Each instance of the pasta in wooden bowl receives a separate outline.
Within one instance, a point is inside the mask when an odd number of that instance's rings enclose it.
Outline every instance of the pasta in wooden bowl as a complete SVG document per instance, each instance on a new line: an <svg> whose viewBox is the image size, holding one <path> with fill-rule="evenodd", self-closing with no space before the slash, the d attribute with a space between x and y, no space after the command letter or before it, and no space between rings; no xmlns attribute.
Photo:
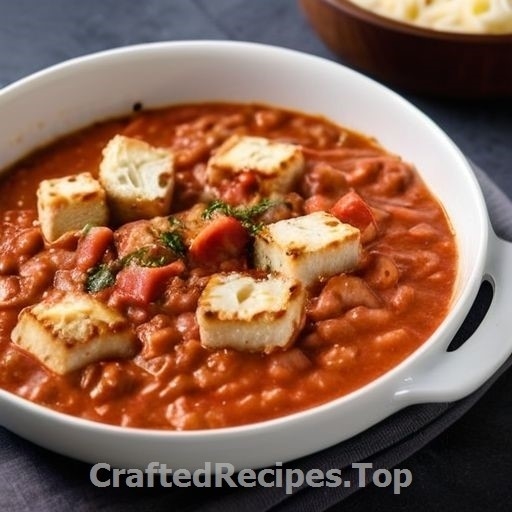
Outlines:
<svg viewBox="0 0 512 512"><path fill-rule="evenodd" d="M355 4L383 16L389 17L405 23L409 23L429 29L452 32L488 34L512 34L512 1L508 0L350 0Z"/></svg>
<svg viewBox="0 0 512 512"><path fill-rule="evenodd" d="M344 62L388 84L406 91L445 97L468 98L497 97L508 97L512 95L512 3L508 0L432 0L299 0L308 19L326 45L342 58Z"/></svg>

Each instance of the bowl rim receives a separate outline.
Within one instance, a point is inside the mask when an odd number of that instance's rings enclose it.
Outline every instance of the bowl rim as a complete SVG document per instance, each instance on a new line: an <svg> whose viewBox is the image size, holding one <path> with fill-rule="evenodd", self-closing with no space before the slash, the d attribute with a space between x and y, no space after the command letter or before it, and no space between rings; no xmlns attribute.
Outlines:
<svg viewBox="0 0 512 512"><path fill-rule="evenodd" d="M359 21L390 31L423 39L433 39L439 41L464 44L468 43L494 46L502 44L512 44L512 32L507 34L488 34L431 29L421 26L412 24L379 14L356 4L349 0L312 0L318 2L327 4L347 15L352 17ZM300 0L305 4L310 0Z"/></svg>

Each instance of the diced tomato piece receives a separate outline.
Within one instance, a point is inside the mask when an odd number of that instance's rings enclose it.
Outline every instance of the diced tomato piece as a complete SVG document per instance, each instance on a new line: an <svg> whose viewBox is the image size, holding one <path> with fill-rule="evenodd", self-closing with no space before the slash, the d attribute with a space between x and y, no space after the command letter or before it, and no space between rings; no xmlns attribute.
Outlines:
<svg viewBox="0 0 512 512"><path fill-rule="evenodd" d="M219 216L203 228L194 239L191 244L189 251L190 257L197 263L208 265L220 263L225 260L237 258L243 254L249 240L249 235L247 231L237 219L227 216Z"/></svg>
<svg viewBox="0 0 512 512"><path fill-rule="evenodd" d="M105 252L113 240L113 233L111 229L107 227L92 227L86 235L79 240L76 255L76 267L81 270L86 270L94 266L101 261Z"/></svg>
<svg viewBox="0 0 512 512"><path fill-rule="evenodd" d="M315 194L308 198L304 203L304 210L306 214L308 214L319 211L328 211L333 205L334 201L327 197L321 194Z"/></svg>
<svg viewBox="0 0 512 512"><path fill-rule="evenodd" d="M329 211L341 221L352 225L362 231L371 224L376 225L375 219L371 210L367 203L355 192L351 191L341 197Z"/></svg>
<svg viewBox="0 0 512 512"><path fill-rule="evenodd" d="M185 265L180 259L167 265L160 267L142 267L134 265L125 268L120 271L117 276L115 286L115 293L125 301L131 304L142 305L146 305L155 300L162 294L169 279L182 273L185 269Z"/></svg>

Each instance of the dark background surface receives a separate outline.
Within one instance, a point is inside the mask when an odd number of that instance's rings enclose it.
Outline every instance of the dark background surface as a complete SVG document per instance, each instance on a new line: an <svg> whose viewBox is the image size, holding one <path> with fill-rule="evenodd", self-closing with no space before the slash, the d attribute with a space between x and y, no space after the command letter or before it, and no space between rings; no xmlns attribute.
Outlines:
<svg viewBox="0 0 512 512"><path fill-rule="evenodd" d="M229 39L255 41L297 49L331 59L336 59L315 36L293 0L147 0L139 2L128 0L0 0L0 86L4 86L30 73L70 58L96 51L129 44L165 40L194 39ZM372 487L360 490L336 508L346 511L410 511L429 511L434 510L471 511L512 510L512 376L509 371L502 376L478 404L460 420L427 446L398 466L412 470L414 483L399 496L394 496L391 490ZM438 123L469 157L483 169L508 196L512 197L512 99L500 100L458 101L421 97L403 94Z"/></svg>

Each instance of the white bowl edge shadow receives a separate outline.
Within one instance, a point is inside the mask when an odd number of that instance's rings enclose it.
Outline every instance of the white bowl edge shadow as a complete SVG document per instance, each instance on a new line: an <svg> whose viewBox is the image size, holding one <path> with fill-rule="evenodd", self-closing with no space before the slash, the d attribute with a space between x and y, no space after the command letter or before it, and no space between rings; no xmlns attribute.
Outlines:
<svg viewBox="0 0 512 512"><path fill-rule="evenodd" d="M101 424L61 414L0 390L0 423L17 434L54 451L91 463L106 462L118 467L146 467L149 462L157 461L181 468L202 468L206 460L232 463L236 468L261 467L307 455L354 436L407 405L431 401L452 401L469 394L490 377L512 352L512 340L505 334L512 331L512 320L507 318L503 305L512 297L503 261L512 256L511 244L498 240L490 227L483 197L469 163L451 140L432 121L404 99L373 80L333 62L291 50L252 43L217 41L182 41L125 47L74 59L34 74L0 90L0 169L32 149L91 122L129 113L133 104L140 102L146 107L202 101L259 102L322 115L342 125L376 137L384 147L413 163L445 208L454 226L460 253L458 281L449 314L431 338L397 367L355 392L313 409L262 423L222 429L182 432L133 429ZM446 348L469 311L484 277L493 282L495 295L487 316L473 337L460 350L446 354ZM491 336L490 353L482 348L483 341ZM462 367L479 361L478 372Z"/></svg>

